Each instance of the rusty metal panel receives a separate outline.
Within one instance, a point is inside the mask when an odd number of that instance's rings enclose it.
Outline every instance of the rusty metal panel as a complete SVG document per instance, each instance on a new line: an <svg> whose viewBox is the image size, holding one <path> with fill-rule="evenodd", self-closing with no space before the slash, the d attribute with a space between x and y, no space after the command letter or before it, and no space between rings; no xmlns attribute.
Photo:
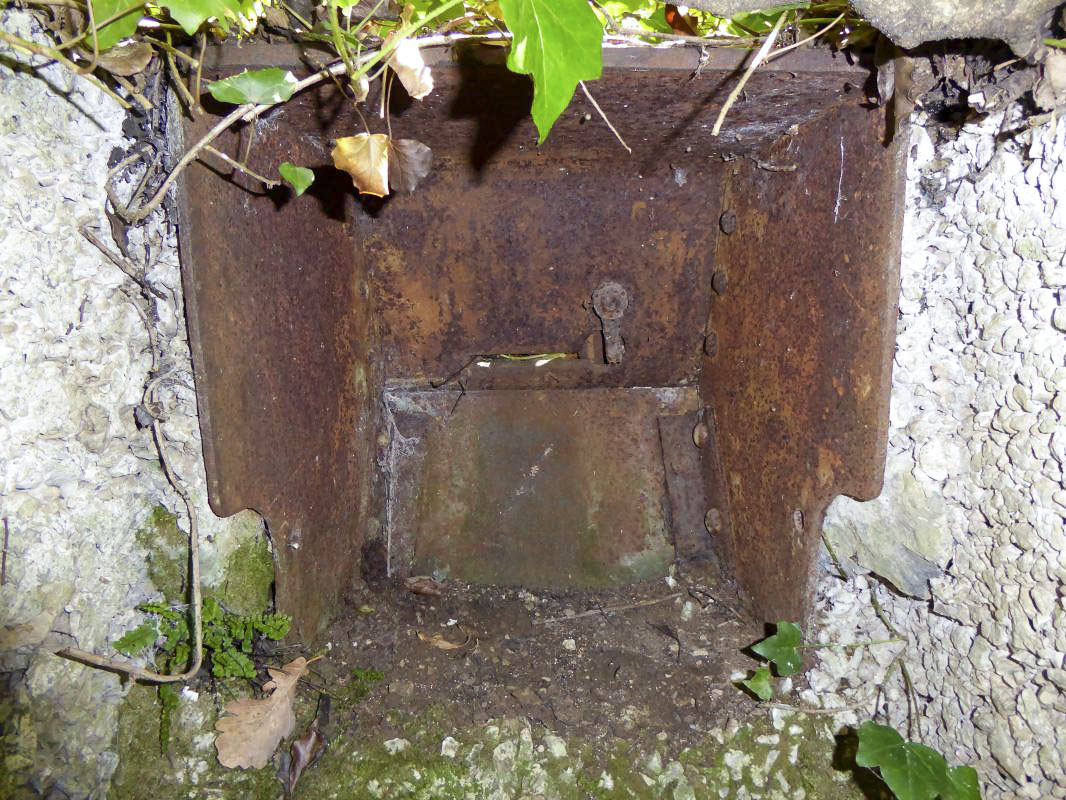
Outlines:
<svg viewBox="0 0 1066 800"><path fill-rule="evenodd" d="M699 381L721 188L748 180L740 172L723 185L723 173L748 162L727 160L832 110L864 73L823 53L786 55L755 75L717 140L707 133L746 53L713 51L699 77L691 77L700 57L692 51L606 50L606 76L591 89L634 150L629 156L611 136L580 95L539 149L529 115L530 83L503 68L498 47L458 57L442 49L431 54L438 91L419 104L393 92L393 133L422 140L434 150L434 169L414 196L355 199L349 178L330 165L331 139L363 131L363 123L327 83L215 143L239 159L255 130L248 164L270 176L282 160L313 167L316 183L302 199L262 188L219 163L192 165L180 183L178 202L184 279L211 502L220 515L252 507L266 516L278 555L278 606L296 617L296 635L311 640L356 572L361 542L381 525L384 490L376 453L384 382L423 388L450 375L476 355L549 351L583 354L533 372L513 364L462 374L468 388L578 388L686 385ZM618 326L625 352L614 365L597 356L603 322L593 308L592 293L608 280L621 284L630 299ZM266 64L302 68L293 48L248 46L217 51L213 75ZM799 173L829 191L824 152ZM212 113L185 123L184 139L193 142L218 120ZM850 196L841 212L856 229L868 226L856 211L873 201ZM764 199L751 197L751 211L738 211L744 225L754 225ZM790 250L796 245L774 233L766 245ZM795 199L796 219L813 219ZM853 123L847 137L870 132ZM845 191L860 191L847 174ZM741 257L725 247L717 257Z"/></svg>
<svg viewBox="0 0 1066 800"><path fill-rule="evenodd" d="M724 184L722 234L717 251L708 350L700 391L713 412L731 521L730 551L740 583L751 598L756 612L765 619L804 619L810 608L814 564L826 505L839 493L866 500L879 494L883 476L896 315L903 173L899 148L882 146L883 114L854 103L844 104L759 153L757 158L736 161Z"/></svg>
<svg viewBox="0 0 1066 800"><path fill-rule="evenodd" d="M431 573L472 582L537 587L601 587L664 576L675 559L667 507L663 454L657 423L660 418L693 412L700 405L695 387L690 388L484 391L450 392L389 390L385 397L392 426L388 495L391 568L395 573Z"/></svg>

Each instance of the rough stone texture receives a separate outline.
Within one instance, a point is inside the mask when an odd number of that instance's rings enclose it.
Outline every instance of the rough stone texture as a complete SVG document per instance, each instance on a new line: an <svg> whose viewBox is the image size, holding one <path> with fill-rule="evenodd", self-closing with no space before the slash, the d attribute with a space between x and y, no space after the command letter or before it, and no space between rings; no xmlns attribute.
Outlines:
<svg viewBox="0 0 1066 800"><path fill-rule="evenodd" d="M921 714L912 733L957 761L977 765L989 797L1066 798L1066 601L1066 483L1066 304L1066 126L1045 127L996 144L1002 121L998 116L939 141L934 129L916 126L909 165L900 315L886 489L881 498L863 505L841 498L831 507L824 527L831 541L877 543L872 559L861 547L857 558L876 570L918 554L939 573L929 581L930 602L921 603L878 591L889 620L909 641L904 658L918 694ZM822 641L849 642L886 636L869 602L869 579L826 577L821 587ZM829 650L811 676L810 702L820 702L821 693L841 688L849 701L873 704L868 687L879 682L901 645L884 645L850 652ZM904 725L906 708L898 673L892 673L881 698L893 723Z"/></svg>
<svg viewBox="0 0 1066 800"><path fill-rule="evenodd" d="M148 579L145 550L135 536L157 504L176 510L185 530L185 512L160 470L150 432L136 428L133 413L152 365L145 325L127 293L129 281L78 233L83 221L108 231L102 212L108 154L122 143L123 112L103 94L57 67L17 73L0 63L0 418L0 506L10 529L6 582L0 589L0 668L14 692L0 707L3 771L25 772L39 791L55 786L73 797L101 796L117 761L109 746L117 725L117 707L125 692L116 676L59 659L51 652L69 644L103 654L113 654L109 644L139 622L135 604L159 595ZM155 325L170 375L161 382L164 428L175 469L189 485L203 523L205 582L218 585L231 552L262 533L262 526L251 513L220 521L208 513L173 234L157 221L147 229L153 252L152 280L167 293ZM23 36L34 35L26 14L3 11L0 26ZM135 257L143 251L135 237L130 248Z"/></svg>
<svg viewBox="0 0 1066 800"><path fill-rule="evenodd" d="M1020 55L1030 54L1045 34L1059 0L853 0L852 4L857 12L900 47L912 48L926 42L948 39L985 38L1004 40ZM727 17L740 13L765 9L769 4L763 0L693 0L687 6Z"/></svg>

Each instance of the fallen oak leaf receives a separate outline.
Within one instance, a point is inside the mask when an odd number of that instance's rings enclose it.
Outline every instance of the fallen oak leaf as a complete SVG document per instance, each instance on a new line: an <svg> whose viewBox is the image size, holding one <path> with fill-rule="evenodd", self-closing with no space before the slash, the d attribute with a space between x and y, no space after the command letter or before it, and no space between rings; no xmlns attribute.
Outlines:
<svg viewBox="0 0 1066 800"><path fill-rule="evenodd" d="M431 70L425 63L419 46L410 38L403 38L396 45L387 62L388 66L394 71L407 92L413 99L420 100L427 96L434 88Z"/></svg>
<svg viewBox="0 0 1066 800"><path fill-rule="evenodd" d="M449 641L440 633L430 635L422 631L417 632L418 638L422 641L438 649L445 650L455 650L467 647L474 639L472 632L460 624L459 629L465 636L464 641L458 643Z"/></svg>
<svg viewBox="0 0 1066 800"><path fill-rule="evenodd" d="M260 699L246 698L231 701L224 708L225 715L216 722L215 728L219 733L215 741L219 763L226 767L261 768L268 763L279 743L291 734L296 724L292 704L297 684L310 662L301 656L278 669L268 668L272 680L262 687L269 695Z"/></svg>
<svg viewBox="0 0 1066 800"><path fill-rule="evenodd" d="M404 583L407 590L415 594L430 596L442 596L443 592L443 585L429 576L413 576L405 579Z"/></svg>
<svg viewBox="0 0 1066 800"><path fill-rule="evenodd" d="M335 166L351 175L353 182L360 193L383 197L389 194L389 137L385 134L376 134L363 133L338 139L331 154Z"/></svg>

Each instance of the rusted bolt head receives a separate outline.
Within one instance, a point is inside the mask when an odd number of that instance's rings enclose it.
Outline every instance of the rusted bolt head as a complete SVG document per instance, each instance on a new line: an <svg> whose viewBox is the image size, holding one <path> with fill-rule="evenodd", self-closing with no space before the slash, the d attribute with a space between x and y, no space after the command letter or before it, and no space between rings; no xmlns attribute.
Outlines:
<svg viewBox="0 0 1066 800"><path fill-rule="evenodd" d="M703 352L709 357L716 357L718 350L718 338L716 333L712 331L705 335L703 345Z"/></svg>
<svg viewBox="0 0 1066 800"><path fill-rule="evenodd" d="M721 532L722 528L723 520L721 511L716 508L712 508L705 514L705 526L708 532L712 534L717 534Z"/></svg>
<svg viewBox="0 0 1066 800"><path fill-rule="evenodd" d="M728 287L728 278L726 272L722 270L715 270L711 279L711 286L715 293L722 295L725 293Z"/></svg>
<svg viewBox="0 0 1066 800"><path fill-rule="evenodd" d="M733 233L736 229L737 225L737 218L735 212L728 210L721 214L719 222L720 228L722 232L728 235Z"/></svg>
<svg viewBox="0 0 1066 800"><path fill-rule="evenodd" d="M702 421L694 426L692 434L693 442L697 447L702 448L706 443L709 436L709 429L706 423Z"/></svg>
<svg viewBox="0 0 1066 800"><path fill-rule="evenodd" d="M612 320L621 318L628 306L629 302L628 294L623 286L616 282L609 281L600 285L593 293L593 308L598 317L602 320Z"/></svg>

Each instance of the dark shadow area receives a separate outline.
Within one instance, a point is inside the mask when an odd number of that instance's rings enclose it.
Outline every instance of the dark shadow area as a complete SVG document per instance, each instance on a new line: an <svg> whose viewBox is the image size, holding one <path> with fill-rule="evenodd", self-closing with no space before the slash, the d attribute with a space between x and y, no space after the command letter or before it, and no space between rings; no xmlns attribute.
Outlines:
<svg viewBox="0 0 1066 800"><path fill-rule="evenodd" d="M511 139L516 129L529 115L533 96L533 83L527 76L514 74L501 65L484 65L468 54L463 54L458 64L459 74L459 86L447 114L452 118L460 119L469 118L476 120L477 129L469 154L470 163L479 177L495 155L503 149Z"/></svg>
<svg viewBox="0 0 1066 800"><path fill-rule="evenodd" d="M869 800L892 800L895 796L886 785L872 770L857 765L855 759L858 748L858 732L849 727L845 727L835 737L836 743L833 754L832 767L836 772L849 772L855 784Z"/></svg>
<svg viewBox="0 0 1066 800"><path fill-rule="evenodd" d="M103 126L95 119L94 115L79 105L71 96L74 90L64 90L46 77L37 69L9 56L0 54L0 64L16 73L31 76L42 82L48 90L68 103L83 116L99 129L103 131Z"/></svg>

